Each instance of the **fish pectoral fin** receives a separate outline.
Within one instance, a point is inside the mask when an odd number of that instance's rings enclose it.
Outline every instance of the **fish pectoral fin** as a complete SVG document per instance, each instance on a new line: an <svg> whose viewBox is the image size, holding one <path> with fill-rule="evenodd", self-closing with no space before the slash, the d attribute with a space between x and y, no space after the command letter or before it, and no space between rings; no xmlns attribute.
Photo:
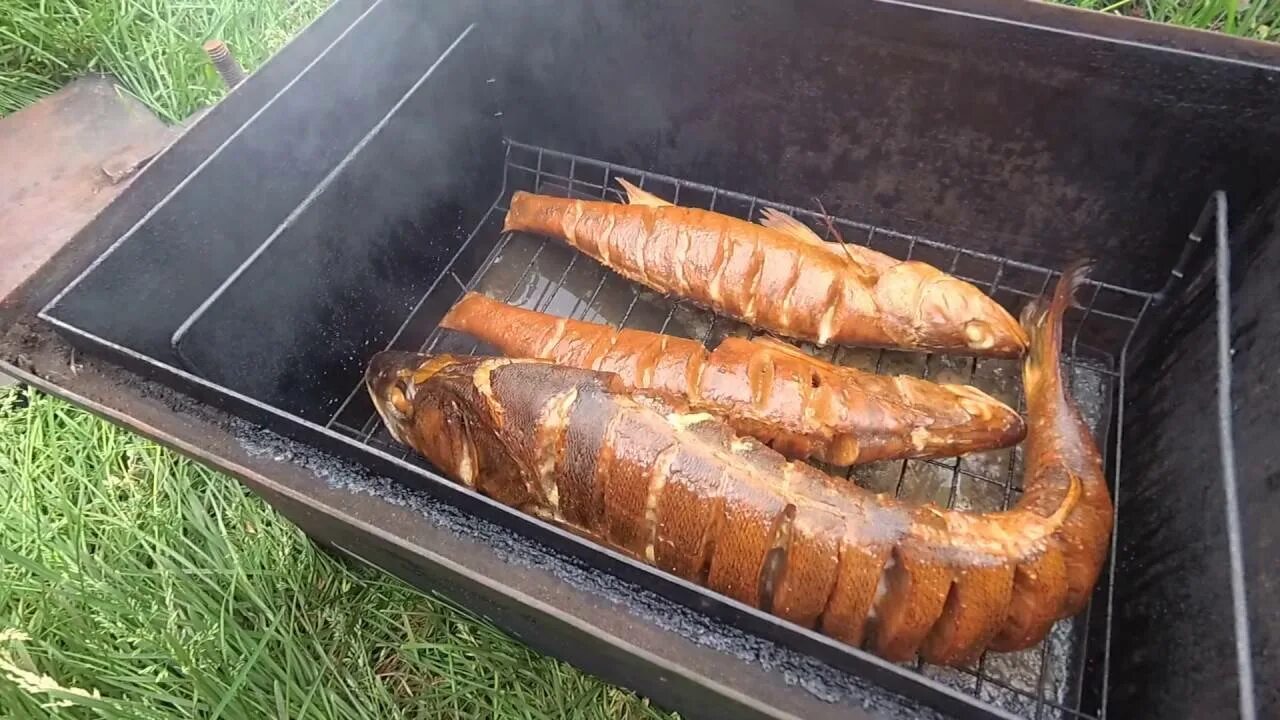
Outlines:
<svg viewBox="0 0 1280 720"><path fill-rule="evenodd" d="M798 348L788 343L768 335L762 335L748 340L754 344L778 352L803 358L809 360L815 359Z"/></svg>
<svg viewBox="0 0 1280 720"><path fill-rule="evenodd" d="M761 219L757 222L765 227L785 234L794 239L803 243L820 247L829 250L831 246L806 225L794 218L773 208L764 208L761 212Z"/></svg>
<svg viewBox="0 0 1280 720"><path fill-rule="evenodd" d="M628 204L633 205L655 207L664 207L673 206L674 204L660 198L655 195L644 190L623 178L619 177L616 179L619 185L626 191Z"/></svg>

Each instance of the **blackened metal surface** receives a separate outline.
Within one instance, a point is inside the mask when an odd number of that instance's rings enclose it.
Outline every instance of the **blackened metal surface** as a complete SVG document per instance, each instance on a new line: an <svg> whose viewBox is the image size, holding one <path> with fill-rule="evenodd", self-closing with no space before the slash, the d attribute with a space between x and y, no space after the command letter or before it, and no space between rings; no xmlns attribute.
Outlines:
<svg viewBox="0 0 1280 720"><path fill-rule="evenodd" d="M380 0L312 67L300 76L264 111L240 127L234 141L221 152L209 150L206 165L166 203L155 197L148 218L56 307L58 316L72 323L95 327L99 332L147 355L175 362L168 343L173 330L285 218L411 86L463 29L422 11L416 3Z"/></svg>
<svg viewBox="0 0 1280 720"><path fill-rule="evenodd" d="M1275 604L1280 597L1280 439L1280 376L1277 372L1277 359L1280 355L1280 228L1280 192L1276 192L1241 231L1233 280L1234 329L1232 339L1235 375L1233 396L1247 594L1249 602L1256 701L1259 718L1280 717L1280 612Z"/></svg>
<svg viewBox="0 0 1280 720"><path fill-rule="evenodd" d="M1157 290L1208 192L1221 187L1245 207L1280 178L1280 129L1270 120L1280 114L1280 49L1237 43L1246 57L1269 56L1269 65L1242 63L922 7L876 2L779 3L761 0L676 5L656 2L521 2L506 3L490 27L508 135L528 142L670 174L808 208L817 196L835 213L1043 265L1060 266L1082 252L1105 255L1109 262L1102 279L1145 290ZM1105 27L1120 36L1130 24L1118 21Z"/></svg>
<svg viewBox="0 0 1280 720"><path fill-rule="evenodd" d="M1053 266L1079 249L1104 250L1113 273L1101 278L1155 289L1176 260L1181 238L1210 187L1231 189L1234 207L1245 212L1278 173L1276 138L1274 48L1019 3L1013 11L975 0L942 3L959 14L890 3L814 3L796 10L749 2L707 8L655 3L601 5L494 2L482 17L508 133L528 140L664 171L810 207L815 194L835 211L974 248L986 248ZM1221 613L1226 586L1210 384L1213 337L1203 326L1212 302L1192 292L1175 305L1191 313L1152 332L1131 386L1144 392L1126 412L1125 488L1118 501L1139 508L1120 525L1115 622L1113 716L1216 714L1233 706L1229 616ZM29 285L27 297L46 297L69 280L64 271L88 260L136 222L371 4L343 0L312 30L219 105ZM1274 502L1267 412L1256 409L1258 421L1241 436L1247 534L1269 542L1252 503ZM1260 349L1237 384L1243 399L1255 383L1266 389L1265 352L1276 340L1262 303L1239 309L1242 343ZM170 311L126 295L124 281L117 282L113 315L126 306L161 321L184 315L206 292L198 283L187 306ZM212 286L221 281L199 261L210 252L234 268L245 254L188 242L186 268ZM381 508L364 517L360 534L388 546L409 531ZM223 465L237 451L197 433L186 448L207 462ZM404 572L439 572L450 560L418 554L384 557ZM1165 33L1178 48L1227 54L1257 65L1118 42L1114 38L1163 42ZM4 345L4 357L30 367L47 339ZM444 30L465 25L455 9L436 4L416 6ZM974 17L971 10L1050 22L1062 19L1066 32ZM1260 669L1274 666L1274 631L1255 634ZM540 613L511 599L505 609L511 622L534 626ZM147 341L166 341L174 328L124 320ZM255 177L240 187L252 202L279 188ZM47 367L49 379L67 388L84 382L66 368ZM306 526L318 511L311 488L295 519ZM254 247L277 223L266 212L247 247ZM1251 298L1270 299L1262 273L1250 276ZM360 61L376 60L385 43L364 41ZM247 417L280 422L242 402L229 404ZM192 392L205 402L226 401L218 392L196 384ZM352 517L326 524L335 534L351 532ZM132 367L162 376L153 364L132 357ZM1249 547L1251 569L1272 558ZM133 403L139 386L132 386L113 399ZM1252 575L1265 593L1274 576ZM1256 496L1261 471L1267 495ZM164 423L184 421L171 410ZM6 320L18 306L6 300Z"/></svg>
<svg viewBox="0 0 1280 720"><path fill-rule="evenodd" d="M1123 521L1118 527L1111 646L1111 690L1106 712L1114 717L1237 717L1239 706L1230 581L1216 413L1218 367L1212 253L1198 253L1194 273L1176 287L1137 342L1142 353L1130 366L1123 432L1130 442L1124 446L1123 489L1116 501Z"/></svg>
<svg viewBox="0 0 1280 720"><path fill-rule="evenodd" d="M416 301L441 277L443 270L490 207L501 184L502 144L479 54L481 47L467 35L423 75L393 113L326 179L318 193L277 229L271 243L206 306L178 340L181 360L200 376L311 420L325 423L363 372L366 357L387 343Z"/></svg>

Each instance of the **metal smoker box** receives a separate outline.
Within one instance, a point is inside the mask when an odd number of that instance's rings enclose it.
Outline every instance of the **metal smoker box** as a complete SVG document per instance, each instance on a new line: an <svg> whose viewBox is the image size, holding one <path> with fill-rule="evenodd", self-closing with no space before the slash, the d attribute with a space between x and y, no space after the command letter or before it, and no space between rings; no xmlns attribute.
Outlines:
<svg viewBox="0 0 1280 720"><path fill-rule="evenodd" d="M530 2L416 3L405 0L342 0L150 164L133 185L0 307L0 358L6 371L237 477L322 543L463 602L530 644L692 717L1269 717L1280 711L1280 612L1275 599L1280 459L1274 441L1280 387L1271 364L1280 338L1276 212L1280 185L1280 48L1051 6L994 2ZM1059 625L1040 647L955 669L886 662L596 547L453 484L385 437L358 382L367 357L381 349L481 350L436 324L466 288L549 312L714 341L748 329L632 285L553 241L500 229L514 190L611 199L622 177L675 201L748 217L775 206L819 227L819 200L844 240L927 261L977 283L1014 310L1050 285L1058 268L1085 254L1099 266L1068 321L1066 352L1074 389L1105 451L1118 516L1111 556L1087 613ZM953 507L1000 509L1020 492L1017 450L936 461L881 463L852 471L849 481ZM829 347L826 358L878 370L960 379L1019 403L1017 363Z"/></svg>

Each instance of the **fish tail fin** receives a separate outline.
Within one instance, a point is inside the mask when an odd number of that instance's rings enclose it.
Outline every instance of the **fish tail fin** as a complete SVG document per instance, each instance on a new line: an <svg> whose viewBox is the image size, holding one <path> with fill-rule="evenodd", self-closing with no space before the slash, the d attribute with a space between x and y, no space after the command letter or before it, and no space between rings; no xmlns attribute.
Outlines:
<svg viewBox="0 0 1280 720"><path fill-rule="evenodd" d="M1039 297L1031 301L1022 311L1020 321L1030 340L1029 351L1024 368L1024 382L1029 400L1035 392L1034 388L1045 382L1061 382L1059 357L1062 345L1063 329L1063 320L1066 310L1074 304L1075 291L1085 282L1095 262L1087 259L1074 262L1063 271L1052 295Z"/></svg>

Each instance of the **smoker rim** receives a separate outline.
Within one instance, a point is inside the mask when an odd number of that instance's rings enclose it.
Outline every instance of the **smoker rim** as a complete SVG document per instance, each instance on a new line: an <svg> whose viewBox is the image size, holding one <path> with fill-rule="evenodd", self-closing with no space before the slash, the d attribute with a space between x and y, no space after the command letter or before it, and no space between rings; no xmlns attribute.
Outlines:
<svg viewBox="0 0 1280 720"><path fill-rule="evenodd" d="M845 646L811 630L792 625L682 579L659 570L636 562L613 550L590 543L536 518L529 518L466 488L459 488L438 473L407 462L403 454L397 457L365 441L357 440L331 426L333 422L320 424L242 394L218 382L201 377L199 370L182 354L181 341L185 334L204 314L265 252L272 244L331 184L334 179L387 124L397 111L421 86L474 29L474 23L459 34L447 48L387 112L382 119L375 123L341 160L277 226L181 324L171 337L171 346L180 362L186 365L184 369L123 346L56 317L53 312L60 299L73 289L75 284L92 273L100 263L115 249L123 244L161 205L157 204L37 314L43 320L111 353L122 355L130 360L147 364L181 383L192 383L208 391L241 403L248 403L253 410L260 413L265 412L276 419L308 433L318 433L330 442L339 441L346 449L362 453L371 453L377 459L397 465L397 470L411 474L429 482L435 487L445 489L446 494L453 492L472 496L469 500L483 499L488 507L486 512L496 512L512 530L540 542L556 545L566 544L572 547L571 553L616 574L621 570L625 577L640 576L661 583L659 592L671 600L686 605L691 604L675 598L680 597L698 596L707 597L716 604L714 615L748 632L772 631L780 625L793 638L807 642L807 649L801 649L792 642L776 639L772 633L765 632L765 636L825 661L832 662L831 658L839 658L834 664L847 672L859 673L889 691L912 697L941 708L959 697L966 712L983 714L989 717L1019 717L982 698L976 692L966 692L929 677L917 668L905 668L889 663L862 649ZM957 260L960 253L999 264L995 284L999 285L999 273L1006 267L1028 270L1043 274L1046 287L1056 273L1048 268L965 248L856 221L836 220L845 226L866 229L896 238L908 240L912 249L917 243L957 253ZM751 201L753 207L757 204L771 206L793 214L799 212L813 214L803 209L654 172L643 171L613 163L582 157L612 171L631 174L640 173L642 186L645 177L696 189L715 191L724 197ZM1121 318L1131 323L1121 351L1123 356L1153 298L1153 294L1117 285L1092 280L1088 283L1094 286L1093 300L1103 288L1143 300L1142 309L1132 318ZM1104 659L1100 682L1102 697L1105 701L1109 683L1110 635L1111 612L1109 603L1105 615L1106 630L1103 641ZM540 166L543 153L572 159L578 157L571 154L504 139L505 149L508 156L512 147L538 150ZM1059 706L1043 697L1041 691L1036 692L1037 717L1045 706L1058 707L1078 717L1091 717L1086 713L1081 713L1077 707ZM482 218L464 243L454 254L445 270L458 258L485 223ZM181 182L188 182L216 155L217 150ZM506 194L507 178L504 172L503 183L493 206ZM1121 433L1117 432L1114 441L1117 459L1119 458ZM181 188L181 183L163 198L162 203L173 197ZM1124 364L1117 364L1111 372L1123 376ZM236 131L245 127L262 113L261 109ZM234 138L234 134L218 148L226 146ZM1094 308L1091 300L1085 316ZM324 52L341 40L341 35ZM1121 386L1112 389L1114 393L1123 390ZM1108 418L1108 427L1116 419ZM1115 482L1116 475L1112 472L1110 479ZM929 699L918 698L923 692ZM834 650L822 646L835 645ZM1106 315L1105 311L1097 310L1100 315ZM946 691L939 696L939 689ZM361 18L369 14L367 9ZM598 562L603 555L604 563ZM413 316L411 312L405 323ZM436 281L443 279L445 272Z"/></svg>
<svg viewBox="0 0 1280 720"><path fill-rule="evenodd" d="M177 380L239 403L272 419L275 431L290 427L342 445L345 451L354 451L356 458L369 458L388 463L440 491L445 502L457 503L448 496L479 502L485 513L496 513L500 523L519 534L584 559L600 569L638 583L634 575L658 584L657 592L678 605L692 606L684 597L709 597L714 604L712 616L741 630L761 635L877 684L881 688L961 716L1022 718L982 698L974 691L966 691L932 678L915 668L888 663L863 649L849 647L808 629L795 626L665 572L634 561L610 549L589 542L538 519L531 518L453 482L434 471L409 462L404 454L396 455L324 423L309 420L246 395L200 375L197 367L182 368L132 350L41 310L39 318L112 354L150 367ZM1057 271L886 229L874 228L888 234L924 244L1043 274L1046 287ZM1136 316L1122 319L1132 324L1124 341L1126 350L1150 305L1152 294L1091 280L1096 292L1105 287L1144 301ZM1109 684L1110 612L1107 608L1103 641L1104 662L1099 684L1104 699ZM1060 705L1036 693L1037 708L1057 708L1076 717L1095 717L1070 705ZM801 212L807 211L720 189L724 197L743 199ZM570 154L506 140L508 151L513 147L572 158ZM668 180L692 187L712 188L658 173L644 172L643 176L658 180ZM253 254L209 300L214 300L235 277L258 257ZM621 165L583 158L625 174L641 172ZM1108 444L1119 458L1121 433L1117 432ZM485 226L483 218L469 236L468 242ZM1111 372L1123 376L1124 365L1115 365ZM506 193L506 175L495 206ZM865 224L837 219L846 226L860 227ZM774 637L779 625L788 638ZM465 244L454 253L454 259L466 249ZM447 265L436 282L442 280L449 270ZM280 224L289 225L294 213ZM1113 413L1107 427L1119 417ZM1122 387L1112 386L1113 394Z"/></svg>
<svg viewBox="0 0 1280 720"><path fill-rule="evenodd" d="M1079 37L1101 42L1189 56L1208 62L1226 63L1273 71L1280 70L1280 48L1270 43L1198 29L1175 26L1148 20L1114 15L1063 5L1040 3L1009 4L1001 0L870 0L876 4L913 8L922 12L953 15L1030 29L1035 31ZM222 143L180 180L128 229L95 256L41 308L42 315L53 307L131 236L148 219L160 209L240 134L306 74L370 14L382 4L383 0L374 0L309 62L282 86L258 109L233 129ZM157 155L158 159L179 143L192 128L188 128ZM325 10L326 15L340 4L336 1ZM473 24L462 32L463 37L472 30ZM205 121L207 116L199 119L192 127ZM248 84L241 83L231 94Z"/></svg>
<svg viewBox="0 0 1280 720"><path fill-rule="evenodd" d="M1215 238L1214 257L1215 262L1216 332L1218 375L1217 390L1217 405L1220 458L1227 530L1234 637L1237 664L1239 705L1242 720L1254 720L1257 716L1257 702L1254 686L1251 635L1247 598L1247 588L1244 577L1245 568L1234 438L1234 419L1231 406L1232 380L1230 257L1230 240L1228 222L1228 200L1225 191L1215 191L1206 205L1191 238L1198 243L1212 217Z"/></svg>
<svg viewBox="0 0 1280 720"><path fill-rule="evenodd" d="M1105 42L1144 46L1160 51L1194 55L1211 61L1236 63L1268 69L1280 68L1280 58L1275 47L1246 40L1126 18L1118 18L1070 8L1030 5L1014 8L986 0L938 0L915 3L897 0L873 0L881 3L914 7L929 11L962 15L1056 32L1080 35ZM1230 288L1225 223L1225 200L1223 196L1219 219L1218 246L1218 274L1219 414L1226 424L1220 425L1224 490L1228 498L1228 532L1231 552L1233 593L1238 651L1243 647L1241 671L1251 675L1251 657L1248 652L1247 639L1248 619L1240 614L1246 606L1242 592L1236 592L1238 575L1242 567L1238 508L1231 506L1236 490L1234 451L1229 413L1230 367L1230 307L1223 308L1223 298L1229 299ZM42 291L34 281L26 285L45 297L60 286L55 301L71 289L106 254L125 238L120 237L104 253L100 244L84 260L93 262L68 284L64 278L78 271L59 267L61 278L40 278L53 288ZM376 0L346 28L334 44L382 1ZM56 303L50 300L37 314L43 321L52 322L44 313ZM1242 675L1241 704L1252 703L1252 698L1245 699L1247 688ZM20 376L26 373L1 359L1 364ZM46 381L36 384L54 389L58 386ZM1201 221L1206 222L1214 216L1207 210ZM1122 417L1123 409L1122 405L1116 407L1117 418ZM25 288L19 288L10 298L23 294ZM1059 22L1060 28L1040 23ZM54 266L51 260L40 274ZM85 244L78 238L71 245ZM294 79L309 70L309 64ZM1031 23L1017 18L1035 19ZM1097 34L1104 31L1112 35Z"/></svg>

